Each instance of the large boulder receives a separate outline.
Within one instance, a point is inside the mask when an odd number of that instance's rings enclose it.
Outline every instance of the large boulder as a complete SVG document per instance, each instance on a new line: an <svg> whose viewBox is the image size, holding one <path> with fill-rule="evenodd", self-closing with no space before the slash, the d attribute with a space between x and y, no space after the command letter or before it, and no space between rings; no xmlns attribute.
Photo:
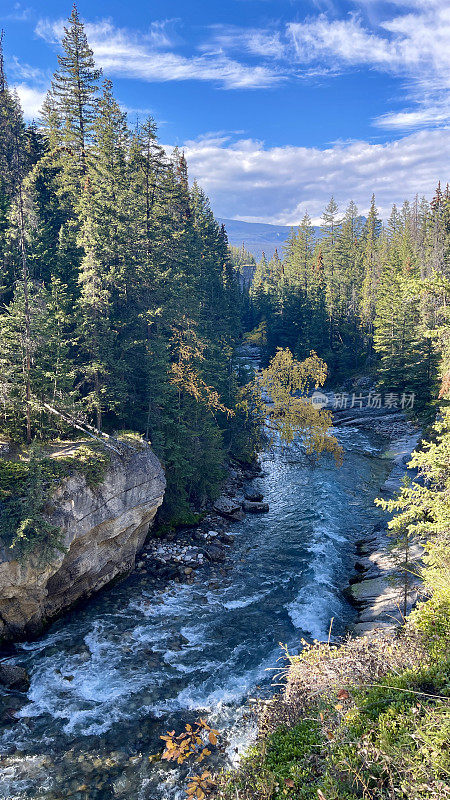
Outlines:
<svg viewBox="0 0 450 800"><path fill-rule="evenodd" d="M264 497L263 494L258 491L248 491L244 493L245 500L246 500L250 502L259 502L263 501Z"/></svg>
<svg viewBox="0 0 450 800"><path fill-rule="evenodd" d="M213 507L216 512L222 516L227 517L233 517L241 510L241 506L239 501L233 498L231 498L225 495L221 495L215 502Z"/></svg>
<svg viewBox="0 0 450 800"><path fill-rule="evenodd" d="M4 662L0 662L0 684L6 688L13 689L20 691L27 691L30 684L29 677L27 671L21 666Z"/></svg>
<svg viewBox="0 0 450 800"><path fill-rule="evenodd" d="M52 498L51 521L61 528L64 552L56 551L49 564L42 564L37 557L31 557L23 563L16 560L7 547L0 552L0 638L7 639L25 638L39 633L46 623L71 607L78 601L91 595L115 579L128 573L133 569L136 555L142 548L158 508L162 502L165 488L165 478L161 465L149 446L143 443L135 447L120 445L120 453L111 452L111 459L102 483L96 488L89 487L84 476L76 472L59 484Z"/></svg>
<svg viewBox="0 0 450 800"><path fill-rule="evenodd" d="M225 558L225 553L222 548L215 545L212 545L204 549L204 553L206 557L209 561L216 562L223 561Z"/></svg>
<svg viewBox="0 0 450 800"><path fill-rule="evenodd" d="M265 513L269 512L269 504L262 502L253 502L244 500L242 507L245 512L254 514Z"/></svg>

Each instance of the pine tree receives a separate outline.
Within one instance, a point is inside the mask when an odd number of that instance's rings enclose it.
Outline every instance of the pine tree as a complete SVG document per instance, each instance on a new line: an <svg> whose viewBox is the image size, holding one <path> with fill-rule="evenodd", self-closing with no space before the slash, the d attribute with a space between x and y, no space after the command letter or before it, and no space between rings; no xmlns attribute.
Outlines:
<svg viewBox="0 0 450 800"><path fill-rule="evenodd" d="M0 192L5 202L10 202L17 189L17 177L13 167L16 151L14 138L18 119L21 115L18 100L9 89L4 67L3 48L3 40L4 32L0 31L0 38ZM24 127L22 133L22 149L24 149Z"/></svg>
<svg viewBox="0 0 450 800"><path fill-rule="evenodd" d="M343 218L337 238L335 261L335 320L336 330L334 346L336 367L343 376L351 369L357 368L358 362L358 356L363 346L360 327L360 307L363 276L362 271L361 246L362 222L355 204L351 201Z"/></svg>
<svg viewBox="0 0 450 800"><path fill-rule="evenodd" d="M329 348L329 318L326 297L326 285L324 261L321 247L319 243L316 248L316 258L312 280L312 287L310 297L309 312L307 316L306 337L308 344L308 351L312 349L324 358L329 358L330 353ZM306 355L305 351L300 355Z"/></svg>
<svg viewBox="0 0 450 800"><path fill-rule="evenodd" d="M329 344L330 350L334 350L336 333L335 327L336 323L338 296L338 287L336 279L336 255L337 239L340 226L338 219L338 206L333 196L332 196L322 215L323 221L322 229L321 250L325 270L325 274L327 295L327 303L329 318Z"/></svg>
<svg viewBox="0 0 450 800"><path fill-rule="evenodd" d="M95 223L87 217L83 227L83 240L84 255L79 279L81 288L79 303L78 343L83 357L79 368L81 375L79 385L83 395L84 404L89 414L94 414L97 429L102 431L104 414L114 410L116 406L124 402L122 386L115 386L114 377L117 373L115 337L111 322L111 294L105 283L96 257L95 234Z"/></svg>
<svg viewBox="0 0 450 800"><path fill-rule="evenodd" d="M48 293L39 283L29 281L25 291L24 281L18 283L13 299L0 317L0 363L3 401L2 414L3 420L2 427L12 438L19 441L24 434L29 443L32 435L45 438L55 432L55 424L45 411L45 403L51 402L67 408L72 405L74 372L69 353L70 344L69 331L68 306L63 287L55 279Z"/></svg>
<svg viewBox="0 0 450 800"><path fill-rule="evenodd" d="M53 154L53 158L57 157L55 151L62 147L63 137L62 127L63 121L59 109L57 99L51 90L48 91L41 108L40 115L40 125L48 144L48 148Z"/></svg>
<svg viewBox="0 0 450 800"><path fill-rule="evenodd" d="M380 279L374 324L374 349L381 357L378 373L380 384L385 390L399 393L398 402L402 393L415 393L416 407L424 407L429 400L435 366L435 357L430 340L426 336L421 311L421 302L419 285L415 277L403 267L395 269L388 259Z"/></svg>
<svg viewBox="0 0 450 800"><path fill-rule="evenodd" d="M285 264L285 274L290 280L302 286L306 295L309 289L310 276L313 268L314 246L315 235L310 216L306 212L296 233L292 230L290 238L286 245L284 262Z"/></svg>
<svg viewBox="0 0 450 800"><path fill-rule="evenodd" d="M435 274L440 273L448 276L450 272L450 236L449 213L450 205L448 200L443 193L439 182L430 205L430 211L426 226L425 249L425 276L429 277Z"/></svg>
<svg viewBox="0 0 450 800"><path fill-rule="evenodd" d="M363 258L363 267L364 275L362 291L362 300L361 313L363 326L367 339L367 344L371 344L373 333L373 326L375 315L375 307L379 274L378 249L381 230L381 222L379 219L374 196L372 194L370 210L364 227L362 236Z"/></svg>
<svg viewBox="0 0 450 800"><path fill-rule="evenodd" d="M338 206L333 196L332 196L322 215L323 222L322 229L322 248L324 256L324 263L329 272L331 281L333 280L336 242L340 224L338 218Z"/></svg>
<svg viewBox="0 0 450 800"><path fill-rule="evenodd" d="M95 116L96 99L101 71L96 68L92 51L89 46L82 21L74 4L62 41L63 54L58 56L59 70L55 73L52 83L52 91L45 110L48 120L50 113L56 113L60 122L61 144L65 148L64 165L64 181L75 195L79 193L87 171L88 147L91 141ZM53 109L49 107L53 101Z"/></svg>
<svg viewBox="0 0 450 800"><path fill-rule="evenodd" d="M83 368L84 386L88 389L87 402L90 411L95 411L97 427L101 430L104 412L116 411L126 399L125 363L123 357L126 351L120 344L119 330L123 327L123 309L127 301L127 281L128 275L127 256L126 163L128 136L125 119L112 95L112 84L106 80L93 129L92 160L86 174L87 180L78 205L78 215L81 226L79 242L84 252L79 279L81 287L79 303L80 315L79 342L88 359Z"/></svg>

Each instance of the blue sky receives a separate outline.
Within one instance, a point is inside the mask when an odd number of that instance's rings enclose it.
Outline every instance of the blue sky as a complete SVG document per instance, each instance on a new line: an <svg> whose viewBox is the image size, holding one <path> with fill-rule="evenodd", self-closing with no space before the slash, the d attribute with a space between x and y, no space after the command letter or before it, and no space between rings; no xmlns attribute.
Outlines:
<svg viewBox="0 0 450 800"><path fill-rule="evenodd" d="M78 6L98 63L114 82L116 95L132 121L151 112L158 122L161 140L169 149L176 144L185 148L192 178L197 178L209 195L216 215L254 221L296 224L307 210L316 223L332 192L342 209L353 198L365 213L373 190L383 217L391 205L417 193L430 196L438 179L446 183L450 172L450 0L347 0L202 0L157 2L153 0L79 0ZM5 30L5 60L10 83L16 85L27 118L35 117L55 67L64 18L69 15L71 3L54 0L0 2L0 23Z"/></svg>

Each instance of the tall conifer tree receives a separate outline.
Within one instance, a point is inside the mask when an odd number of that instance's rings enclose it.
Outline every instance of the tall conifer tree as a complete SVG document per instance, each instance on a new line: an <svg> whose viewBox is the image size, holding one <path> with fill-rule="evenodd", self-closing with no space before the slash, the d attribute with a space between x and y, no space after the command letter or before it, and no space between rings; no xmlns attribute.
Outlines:
<svg viewBox="0 0 450 800"><path fill-rule="evenodd" d="M64 160L65 170L64 181L69 183L70 189L78 195L87 171L88 146L91 140L95 115L98 86L101 70L96 68L92 51L89 46L83 24L79 16L77 8L74 3L62 41L63 54L58 55L59 70L54 75L51 95L48 99L48 115L50 111L50 103L53 103L52 113L56 112L60 120L62 143L66 147Z"/></svg>

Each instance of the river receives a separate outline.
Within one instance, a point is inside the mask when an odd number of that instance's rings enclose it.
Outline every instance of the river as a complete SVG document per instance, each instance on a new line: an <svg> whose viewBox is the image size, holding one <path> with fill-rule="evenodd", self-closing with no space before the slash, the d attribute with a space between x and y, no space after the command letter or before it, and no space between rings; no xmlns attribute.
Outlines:
<svg viewBox="0 0 450 800"><path fill-rule="evenodd" d="M326 639L333 616L333 635L342 634L355 612L342 595L354 563L355 541L363 538L383 516L372 503L391 466L381 455L386 441L352 427L335 431L345 450L344 465L337 469L332 458L326 458L316 467L309 466L294 452L267 452L262 458L263 475L250 483L270 504L270 513L259 516L248 515L231 529L236 537L231 554L231 570L212 583L206 568L198 570L192 585L173 584L163 591L136 574L57 621L39 641L19 645L17 660L27 668L32 679L27 704L18 710L19 720L2 728L0 798L95 799L169 800L184 796L180 775L170 766L151 762L148 756L161 750L160 735L170 729L179 730L202 713L222 732L230 759L245 745L253 730L247 700L252 694L268 692L283 642L294 652L300 648L301 637Z"/></svg>

